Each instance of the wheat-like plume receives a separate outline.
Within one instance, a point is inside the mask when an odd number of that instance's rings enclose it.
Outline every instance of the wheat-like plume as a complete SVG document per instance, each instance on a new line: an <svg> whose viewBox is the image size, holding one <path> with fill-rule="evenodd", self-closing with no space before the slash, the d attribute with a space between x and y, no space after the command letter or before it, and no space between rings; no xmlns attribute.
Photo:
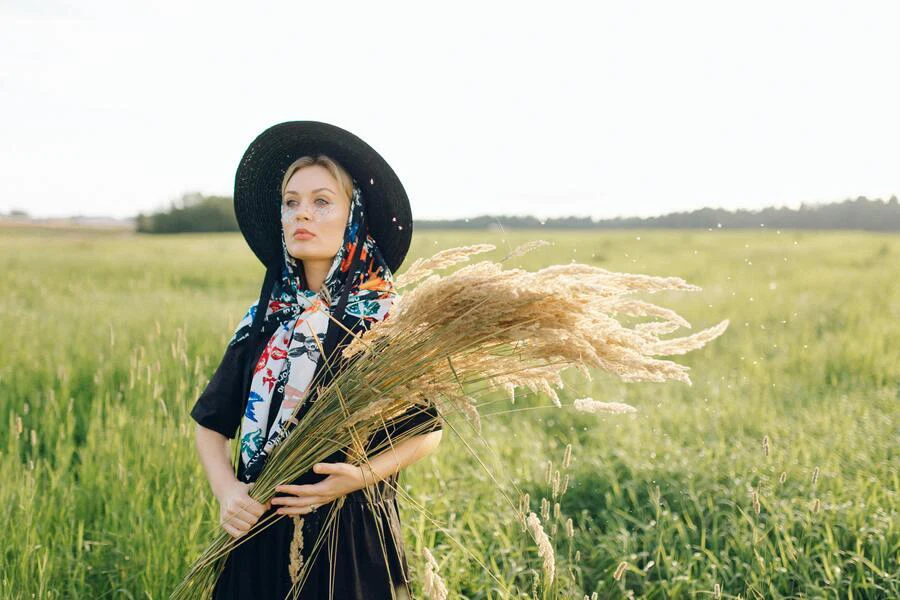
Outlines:
<svg viewBox="0 0 900 600"><path fill-rule="evenodd" d="M289 574L293 585L297 585L299 581L299 577L303 564L303 557L302 553L303 543L303 537L302 533L304 518L298 515L292 515L294 530L293 536L290 545L290 553Z"/></svg>
<svg viewBox="0 0 900 600"><path fill-rule="evenodd" d="M636 408L625 403L615 402L603 402L595 400L591 398L581 398L574 400L573 405L575 409L582 412L595 413L600 413L604 412L611 413L629 413L636 412Z"/></svg>
<svg viewBox="0 0 900 600"><path fill-rule="evenodd" d="M440 576L438 572L439 566L436 560L428 548L423 547L422 552L426 560L424 583L423 589L425 593L430 600L446 600L448 597L448 590L446 584Z"/></svg>
<svg viewBox="0 0 900 600"><path fill-rule="evenodd" d="M397 281L400 288L418 284L395 300L389 317L354 338L336 359L342 366L328 385L313 380L309 389L318 389L317 400L300 420L291 417L250 493L261 504L274 497L276 485L293 481L337 451L347 451L349 460L362 462L406 438L422 433L414 428L373 447L366 446L373 433L392 423L397 416L436 407L442 419L455 411L464 414L479 433L482 427L476 399L493 390L502 390L513 403L517 387L547 396L558 408L563 406L557 390L564 390L561 372L571 366L590 380L593 369L617 375L622 381L680 381L691 385L687 366L654 357L682 353L699 348L725 332L728 320L687 337L663 340L658 337L691 324L671 310L631 296L640 292L652 294L665 290L699 291L680 278L614 272L586 264L554 265L535 271L503 267L502 262L483 261L464 265L445 276L435 272L469 261L471 256L495 249L489 243L444 250L414 263ZM192 566L191 571L171 599L207 597L230 551L279 517L274 516L259 522L237 542L223 530ZM526 523L536 534L549 578L554 577L552 552L536 514L530 513ZM573 406L580 411L634 411L629 405L580 399ZM617 315L657 319L628 328L618 321ZM543 244L529 242L512 251L506 258L523 254ZM561 493L558 473L552 478L554 498ZM541 511L545 521L549 518L549 500L542 500Z"/></svg>
<svg viewBox="0 0 900 600"><path fill-rule="evenodd" d="M548 583L552 583L555 575L555 554L551 543L541 524L540 520L534 512L530 512L526 521L537 543L539 556L543 558L543 567Z"/></svg>
<svg viewBox="0 0 900 600"><path fill-rule="evenodd" d="M436 270L444 269L455 264L469 260L472 255L493 250L495 246L488 244L480 244L471 246L450 248L436 253L430 257L417 259L414 263L401 274L394 277L394 287L398 289L408 286L430 275Z"/></svg>

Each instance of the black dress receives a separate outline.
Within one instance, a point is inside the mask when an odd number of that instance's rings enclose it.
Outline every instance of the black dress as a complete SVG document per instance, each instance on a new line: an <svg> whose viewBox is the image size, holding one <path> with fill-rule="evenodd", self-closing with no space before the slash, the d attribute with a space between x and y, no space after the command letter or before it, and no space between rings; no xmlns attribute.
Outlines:
<svg viewBox="0 0 900 600"><path fill-rule="evenodd" d="M288 598L358 600L403 599L412 598L409 582L409 568L400 533L401 526L395 489L403 470L369 488L369 496L361 489L318 508L313 512L302 516L302 556L304 564L302 588L291 576L291 548L296 520L290 515L283 515L235 547L228 556L213 595L214 600L279 600ZM200 424L233 439L241 422L245 391L249 391L248 359L257 360L273 331L273 327L266 327L251 355L248 343L241 343L228 348L204 391L197 400L190 414ZM439 415L432 404L425 409L415 407L377 431L370 439L369 448L412 427L423 433L443 428ZM314 483L327 477L310 471L292 483ZM328 513L336 511L329 529L315 548L320 532L329 522ZM273 397L269 423L270 428L281 399ZM339 451L322 462L344 462L346 457ZM238 477L241 481L243 464L238 458ZM276 505L259 518L263 520L276 510Z"/></svg>

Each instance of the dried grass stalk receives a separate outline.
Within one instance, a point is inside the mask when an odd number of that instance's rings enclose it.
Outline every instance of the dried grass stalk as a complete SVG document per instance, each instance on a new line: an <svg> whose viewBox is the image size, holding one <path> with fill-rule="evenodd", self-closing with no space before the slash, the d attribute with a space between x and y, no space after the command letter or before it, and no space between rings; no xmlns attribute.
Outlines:
<svg viewBox="0 0 900 600"><path fill-rule="evenodd" d="M363 443L400 413L434 405L442 415L461 411L479 432L481 425L475 399L492 390L503 390L513 403L517 386L547 395L556 406L563 406L556 390L564 388L560 372L572 366L589 379L593 368L617 375L623 381L679 381L692 385L686 366L654 356L683 353L700 347L724 332L728 321L684 338L662 340L657 336L691 324L670 310L630 296L643 291L652 294L665 290L700 291L680 278L614 272L584 264L553 265L533 272L520 269L505 269L500 262L484 261L462 266L445 277L435 272L468 261L471 256L495 249L489 243L445 250L415 263L394 281L397 287L416 286L395 301L390 316L362 335L355 335L340 357L342 366L327 387L313 380L319 395L301 420L293 419L283 432L250 493L263 504L275 495L275 486L295 480L336 451L345 450L351 462L362 462L404 439L422 433L414 428L369 449ZM223 530L195 562L189 574L172 595L172 599L208 597L229 552L280 516L258 522L246 535L235 541ZM625 410L626 405L580 401L577 410ZM617 315L656 317L659 321L626 327L616 319ZM545 536L538 541L551 579L553 563ZM543 244L525 243L506 257L518 256ZM543 533L536 515L529 514L533 531Z"/></svg>

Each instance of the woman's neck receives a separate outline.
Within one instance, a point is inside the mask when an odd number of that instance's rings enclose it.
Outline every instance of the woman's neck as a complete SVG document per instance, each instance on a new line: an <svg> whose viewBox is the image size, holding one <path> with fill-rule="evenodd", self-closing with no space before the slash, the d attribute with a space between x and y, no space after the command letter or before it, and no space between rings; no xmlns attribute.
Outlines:
<svg viewBox="0 0 900 600"><path fill-rule="evenodd" d="M308 289L318 293L323 285L326 276L334 258L326 260L303 260L304 275Z"/></svg>

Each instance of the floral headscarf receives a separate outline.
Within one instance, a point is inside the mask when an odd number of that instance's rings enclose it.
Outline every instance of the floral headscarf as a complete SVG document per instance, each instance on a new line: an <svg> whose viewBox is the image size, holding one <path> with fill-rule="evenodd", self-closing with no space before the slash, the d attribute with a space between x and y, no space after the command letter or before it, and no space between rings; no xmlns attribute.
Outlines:
<svg viewBox="0 0 900 600"><path fill-rule="evenodd" d="M307 288L302 263L289 254L282 231L283 261L280 278L276 280L267 306L264 326L278 324L255 365L241 425L240 438L241 459L246 470L269 454L279 441L279 434L296 406L307 401L309 385L322 358L319 345L324 347L330 319L342 293L358 242L359 230L364 218L364 206L360 190L354 181L349 213L342 244L318 293ZM351 285L344 312L365 324L385 319L397 295L393 286L393 275L371 235L367 233L359 257L361 267ZM229 345L239 343L249 336L257 305L255 301L237 326ZM270 429L266 432L272 400L281 396L281 403Z"/></svg>

